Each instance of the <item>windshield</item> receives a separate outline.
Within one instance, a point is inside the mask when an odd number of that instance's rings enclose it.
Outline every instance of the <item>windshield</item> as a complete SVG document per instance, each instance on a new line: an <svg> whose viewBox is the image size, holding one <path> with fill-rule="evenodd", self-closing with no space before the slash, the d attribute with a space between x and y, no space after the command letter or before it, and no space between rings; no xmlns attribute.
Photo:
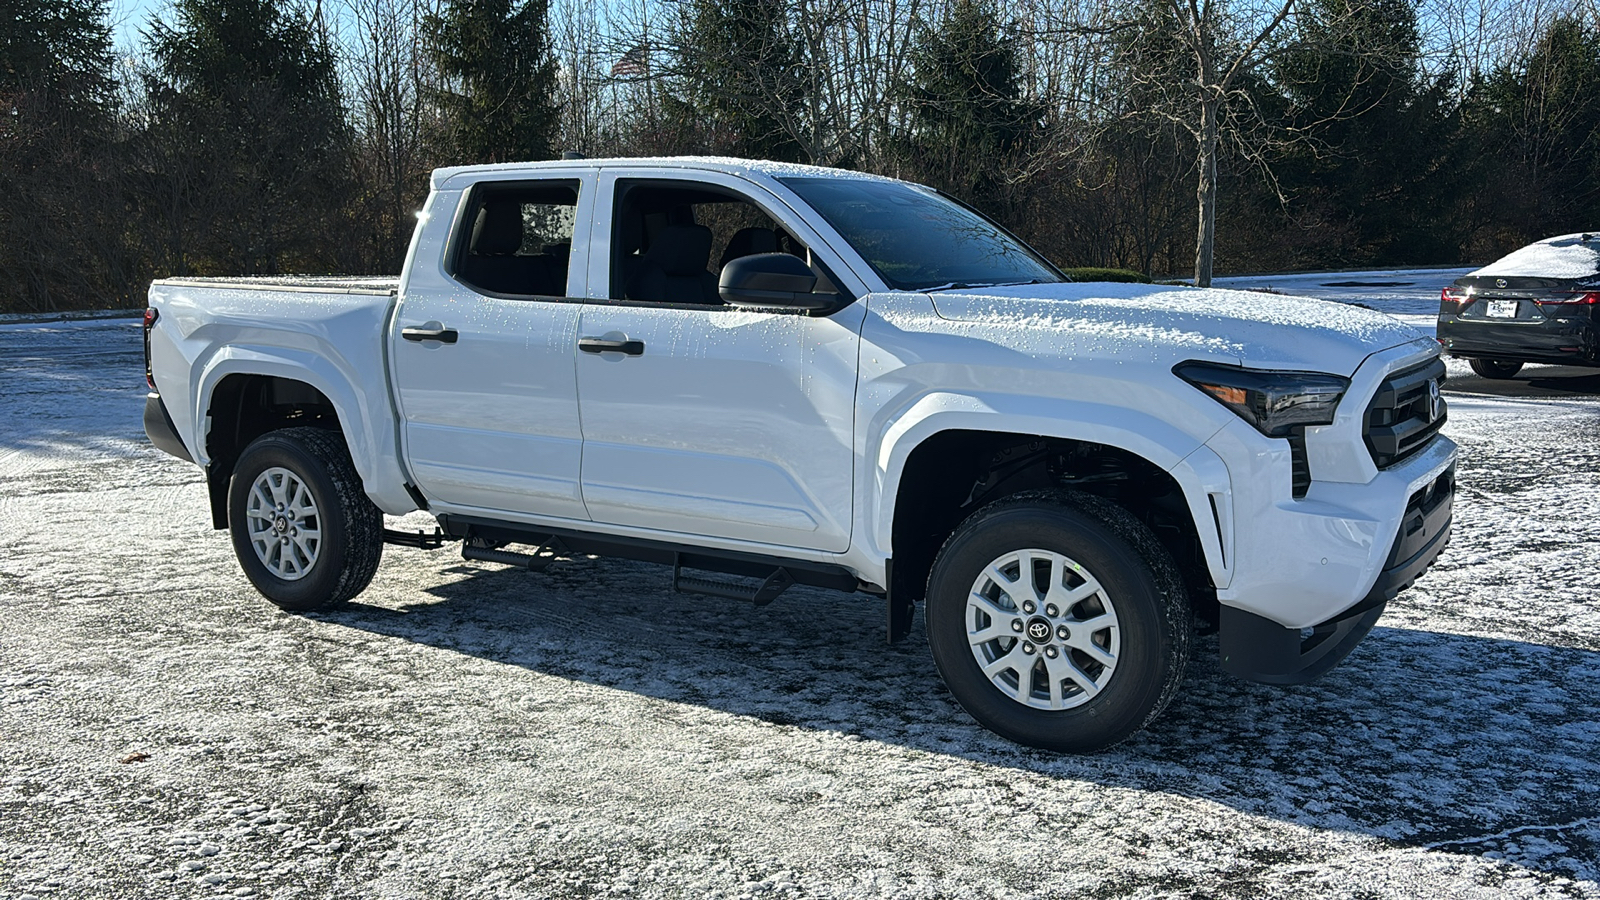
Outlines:
<svg viewBox="0 0 1600 900"><path fill-rule="evenodd" d="M894 290L921 291L1006 284L1058 282L1064 280L1057 270L1027 246L976 213L929 190L904 183L828 177L787 177L778 179L822 215Z"/></svg>

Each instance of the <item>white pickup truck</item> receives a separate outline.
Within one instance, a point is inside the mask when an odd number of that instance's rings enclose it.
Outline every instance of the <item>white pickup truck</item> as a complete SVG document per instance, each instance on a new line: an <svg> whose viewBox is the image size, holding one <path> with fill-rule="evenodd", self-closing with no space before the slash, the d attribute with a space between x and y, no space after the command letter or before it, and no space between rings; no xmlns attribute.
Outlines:
<svg viewBox="0 0 1600 900"><path fill-rule="evenodd" d="M578 160L437 170L400 279L170 279L153 283L146 315L147 431L154 445L205 468L215 528L228 528L243 571L266 598L288 609L320 608L356 597L372 579L385 541L427 546L460 539L464 557L540 568L555 553L614 555L670 564L676 589L766 604L795 582L884 598L891 641L908 634L918 600L935 662L954 696L979 723L1019 743L1070 751L1102 749L1147 725L1179 687L1197 622L1216 629L1224 670L1269 684L1309 681L1338 663L1445 546L1451 522L1455 444L1438 432L1446 417L1438 343L1391 318L1353 306L1264 294L1141 285L1072 283L1033 250L981 215L926 187L856 173L743 160L679 159ZM435 536L385 531L382 516L425 509L438 518Z"/></svg>

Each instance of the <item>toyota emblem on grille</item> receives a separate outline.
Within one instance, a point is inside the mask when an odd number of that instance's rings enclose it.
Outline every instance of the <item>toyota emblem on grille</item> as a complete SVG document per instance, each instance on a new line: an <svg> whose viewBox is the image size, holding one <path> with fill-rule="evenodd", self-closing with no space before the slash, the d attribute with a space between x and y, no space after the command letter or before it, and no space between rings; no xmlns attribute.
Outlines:
<svg viewBox="0 0 1600 900"><path fill-rule="evenodd" d="M1436 380L1430 380L1429 385L1429 421L1440 418L1442 401L1440 383Z"/></svg>

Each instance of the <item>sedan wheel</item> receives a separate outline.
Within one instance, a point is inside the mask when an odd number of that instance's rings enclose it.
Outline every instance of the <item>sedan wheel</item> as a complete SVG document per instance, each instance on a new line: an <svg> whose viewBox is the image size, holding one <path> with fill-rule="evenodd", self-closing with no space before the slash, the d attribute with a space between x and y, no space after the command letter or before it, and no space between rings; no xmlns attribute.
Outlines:
<svg viewBox="0 0 1600 900"><path fill-rule="evenodd" d="M1509 379L1516 375L1523 367L1523 363L1474 358L1468 360L1469 364L1473 371L1482 377L1495 380Z"/></svg>

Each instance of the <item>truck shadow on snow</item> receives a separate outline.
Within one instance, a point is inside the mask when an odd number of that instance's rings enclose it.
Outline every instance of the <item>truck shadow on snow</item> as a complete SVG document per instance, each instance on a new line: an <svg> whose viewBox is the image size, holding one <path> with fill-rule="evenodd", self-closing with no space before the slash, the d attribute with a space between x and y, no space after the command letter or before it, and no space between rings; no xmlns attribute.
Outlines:
<svg viewBox="0 0 1600 900"><path fill-rule="evenodd" d="M1198 638L1182 695L1156 723L1124 744L1092 757L1067 756L1020 747L989 733L963 713L943 687L918 627L909 641L885 645L881 600L797 588L764 610L665 590L666 570L649 564L583 558L559 563L542 575L458 565L442 573L457 578L425 589L432 598L401 609L355 604L324 619L344 626L447 649L510 666L761 720L781 728L826 730L1058 780L1077 781L1198 798L1306 827L1361 833L1395 845L1498 858L1535 870L1578 879L1600 879L1600 726L1592 712L1600 703L1600 652L1379 626L1343 665L1313 685L1285 688L1247 684L1218 671L1215 638Z"/></svg>

